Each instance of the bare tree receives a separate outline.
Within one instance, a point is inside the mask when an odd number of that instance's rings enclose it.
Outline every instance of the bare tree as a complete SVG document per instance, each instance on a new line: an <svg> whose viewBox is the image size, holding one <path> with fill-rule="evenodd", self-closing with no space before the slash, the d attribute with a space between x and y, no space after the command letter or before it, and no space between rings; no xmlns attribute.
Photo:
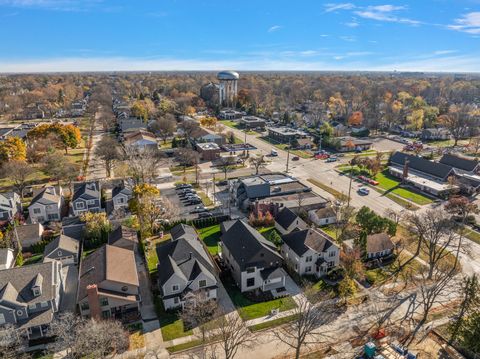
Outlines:
<svg viewBox="0 0 480 359"><path fill-rule="evenodd" d="M26 188L28 179L35 171L31 164L29 164L23 161L18 161L14 160L5 163L2 167L2 175L7 177L12 180L13 186L19 193L23 200L24 194L24 189Z"/></svg>
<svg viewBox="0 0 480 359"><path fill-rule="evenodd" d="M336 216L335 230L336 234L336 238L341 241L343 241L347 230L350 224L350 222L354 217L356 212L354 208L345 203L338 203L338 205L333 206Z"/></svg>
<svg viewBox="0 0 480 359"><path fill-rule="evenodd" d="M217 161L217 166L224 174L224 178L226 181L227 177L227 173L231 171L232 169L232 165L233 167L235 163L233 157L220 157Z"/></svg>
<svg viewBox="0 0 480 359"><path fill-rule="evenodd" d="M167 113L167 114L159 116L153 124L152 126L152 130L160 136L164 142L165 144L168 138L168 137L172 136L176 128L176 123L175 119L173 115L169 113Z"/></svg>
<svg viewBox="0 0 480 359"><path fill-rule="evenodd" d="M76 335L76 330L82 320L80 317L71 312L66 312L56 316L49 326L49 335L55 337L55 341L48 345L48 349L52 352L56 352L65 351L67 358L72 356L75 345L77 340Z"/></svg>
<svg viewBox="0 0 480 359"><path fill-rule="evenodd" d="M122 154L119 146L116 140L109 136L103 136L101 140L97 145L95 149L95 155L104 161L105 164L106 176L109 177L111 176L111 172L114 166L115 162L122 158Z"/></svg>
<svg viewBox="0 0 480 359"><path fill-rule="evenodd" d="M317 345L327 337L326 332L320 329L321 326L327 324L335 319L337 315L333 305L326 302L321 302L316 306L312 304L304 297L298 304L298 307L294 310L295 319L284 326L280 327L272 333L280 341L288 346L295 351L295 359L300 358L301 351L304 346Z"/></svg>
<svg viewBox="0 0 480 359"><path fill-rule="evenodd" d="M199 161L198 153L192 149L188 148L179 148L175 153L175 157L179 163L183 168L184 175L186 171L186 167L194 165L195 163Z"/></svg>
<svg viewBox="0 0 480 359"><path fill-rule="evenodd" d="M57 181L58 185L60 185L61 180L67 179L69 187L73 179L77 177L79 172L79 166L68 161L67 157L57 154L59 153L54 153L46 156L43 160L43 172Z"/></svg>
<svg viewBox="0 0 480 359"><path fill-rule="evenodd" d="M22 343L22 339L17 329L11 324L8 324L0 328L0 359L15 359L25 357L20 353Z"/></svg>
<svg viewBox="0 0 480 359"><path fill-rule="evenodd" d="M129 167L129 172L136 184L150 182L155 177L160 166L165 163L165 158L160 151L146 147L128 146L125 149L125 155L126 161Z"/></svg>
<svg viewBox="0 0 480 359"><path fill-rule="evenodd" d="M260 167L264 165L265 161L264 162L264 157L263 155L259 155L255 157L250 157L248 160L250 164L254 167L255 171L255 175L258 175Z"/></svg>
<svg viewBox="0 0 480 359"><path fill-rule="evenodd" d="M454 140L454 146L457 146L458 140L465 137L468 132L468 128L473 125L472 115L471 115L474 109L471 105L460 104L458 105L451 105L447 114L443 115L439 117L440 122L450 131Z"/></svg>
<svg viewBox="0 0 480 359"><path fill-rule="evenodd" d="M211 358L217 358L217 348L219 348L225 359L233 359L237 354L240 349L251 348L255 343L255 338L240 317L236 311L222 316L215 320L214 326L217 328L214 335L218 339L218 343L213 344L211 347Z"/></svg>

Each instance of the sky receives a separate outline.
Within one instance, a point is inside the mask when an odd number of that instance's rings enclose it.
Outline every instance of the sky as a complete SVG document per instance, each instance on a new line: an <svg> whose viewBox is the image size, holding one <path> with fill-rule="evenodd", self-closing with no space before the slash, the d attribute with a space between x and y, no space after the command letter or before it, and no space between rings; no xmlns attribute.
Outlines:
<svg viewBox="0 0 480 359"><path fill-rule="evenodd" d="M480 0L333 1L300 0L0 0L0 72L120 71L220 70L225 69L248 70L384 71L480 72Z"/></svg>

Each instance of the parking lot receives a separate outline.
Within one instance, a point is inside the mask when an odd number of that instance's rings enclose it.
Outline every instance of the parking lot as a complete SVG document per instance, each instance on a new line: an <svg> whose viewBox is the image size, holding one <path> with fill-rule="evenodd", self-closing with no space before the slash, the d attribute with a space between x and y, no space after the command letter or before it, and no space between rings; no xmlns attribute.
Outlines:
<svg viewBox="0 0 480 359"><path fill-rule="evenodd" d="M196 207L204 205L202 202L195 204L189 205L187 199L179 195L181 191L176 189L172 187L173 188L162 189L161 191L162 197L166 197L178 211L177 217L184 218L188 220L199 218L199 214L195 213L191 213Z"/></svg>

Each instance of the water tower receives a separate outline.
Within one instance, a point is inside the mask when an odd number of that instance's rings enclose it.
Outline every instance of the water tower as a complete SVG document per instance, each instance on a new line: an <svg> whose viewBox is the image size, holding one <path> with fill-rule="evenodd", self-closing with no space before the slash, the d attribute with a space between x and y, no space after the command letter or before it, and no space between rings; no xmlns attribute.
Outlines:
<svg viewBox="0 0 480 359"><path fill-rule="evenodd" d="M237 82L239 78L239 74L234 71L222 71L217 74L217 78L219 81L219 101L220 105L231 106L233 105L233 102L237 95Z"/></svg>

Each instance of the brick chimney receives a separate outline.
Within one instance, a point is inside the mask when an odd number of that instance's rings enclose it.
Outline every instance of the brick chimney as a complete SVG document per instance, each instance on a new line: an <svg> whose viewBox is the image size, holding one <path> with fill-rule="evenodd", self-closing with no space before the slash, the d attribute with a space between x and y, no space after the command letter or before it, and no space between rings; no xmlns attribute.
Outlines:
<svg viewBox="0 0 480 359"><path fill-rule="evenodd" d="M86 287L89 306L90 312L90 316L92 319L99 320L101 319L101 311L98 293L98 289L96 284L91 284Z"/></svg>
<svg viewBox="0 0 480 359"><path fill-rule="evenodd" d="M403 171L402 180L404 180L408 178L409 172L409 160L407 159L405 159Z"/></svg>

